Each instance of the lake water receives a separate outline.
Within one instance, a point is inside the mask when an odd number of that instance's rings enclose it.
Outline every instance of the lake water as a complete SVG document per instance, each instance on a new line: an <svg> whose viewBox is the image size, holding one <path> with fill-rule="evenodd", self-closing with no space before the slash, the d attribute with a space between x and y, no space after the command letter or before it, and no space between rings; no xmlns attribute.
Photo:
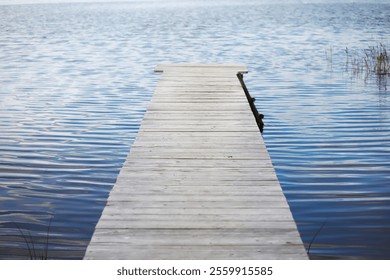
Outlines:
<svg viewBox="0 0 390 280"><path fill-rule="evenodd" d="M245 76L248 89L255 98L258 109L266 115L264 138L306 247L312 259L390 259L390 100L387 76L366 75L351 71L351 60L360 56L363 49L381 42L390 46L390 4L309 4L263 5L255 2L217 1L135 2L129 3L28 5L0 6L0 259L19 259L46 256L57 259L81 259L83 255L120 168L125 161L159 77L153 70L157 63L197 62L202 63L245 63L251 72Z"/></svg>

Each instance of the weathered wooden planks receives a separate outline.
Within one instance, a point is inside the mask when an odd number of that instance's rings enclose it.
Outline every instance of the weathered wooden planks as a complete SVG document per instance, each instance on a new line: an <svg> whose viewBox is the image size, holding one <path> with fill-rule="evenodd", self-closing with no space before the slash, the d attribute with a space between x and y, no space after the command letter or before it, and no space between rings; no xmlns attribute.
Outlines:
<svg viewBox="0 0 390 280"><path fill-rule="evenodd" d="M236 76L237 72L246 73L245 65L215 65L185 64L181 65L158 65L156 71L163 73L131 150L114 186L85 255L85 259L308 259L289 208L274 171L271 161L240 83Z"/></svg>

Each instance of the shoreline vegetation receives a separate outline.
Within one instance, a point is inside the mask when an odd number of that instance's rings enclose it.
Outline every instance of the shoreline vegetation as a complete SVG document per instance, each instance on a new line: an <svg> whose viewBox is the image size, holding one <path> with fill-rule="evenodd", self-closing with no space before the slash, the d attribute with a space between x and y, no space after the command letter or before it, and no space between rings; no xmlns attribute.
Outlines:
<svg viewBox="0 0 390 280"><path fill-rule="evenodd" d="M390 63L388 53L386 47L383 43L379 43L375 46L370 46L366 49L355 51L357 50L351 50L347 46L345 50L346 56L346 69L354 75L363 75L367 77L371 75L375 75L379 77L382 77L390 75Z"/></svg>
<svg viewBox="0 0 390 280"><path fill-rule="evenodd" d="M35 236L33 237L30 230L22 229L16 222L15 224L27 248L30 261L31 260L49 260L49 246L50 232L53 216L51 216L47 228L46 233L39 233L39 235L43 234L43 237Z"/></svg>

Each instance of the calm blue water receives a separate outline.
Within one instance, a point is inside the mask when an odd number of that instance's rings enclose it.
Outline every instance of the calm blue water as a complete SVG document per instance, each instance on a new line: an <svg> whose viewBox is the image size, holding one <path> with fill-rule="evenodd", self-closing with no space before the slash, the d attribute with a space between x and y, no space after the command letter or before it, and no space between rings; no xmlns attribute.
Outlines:
<svg viewBox="0 0 390 280"><path fill-rule="evenodd" d="M156 64L165 62L246 63L250 71L245 80L252 95L256 96L258 109L266 115L264 138L303 239L312 258L390 259L390 99L387 87L388 77L365 76L364 73L353 73L345 51L348 46L351 59L359 55L363 49L381 42L390 45L390 4L352 4L260 5L255 1L242 3L223 1L158 2L153 3L73 4L0 6L0 259L39 258L48 249L49 258L72 259L82 258L111 188L132 144L159 76L152 71Z"/></svg>

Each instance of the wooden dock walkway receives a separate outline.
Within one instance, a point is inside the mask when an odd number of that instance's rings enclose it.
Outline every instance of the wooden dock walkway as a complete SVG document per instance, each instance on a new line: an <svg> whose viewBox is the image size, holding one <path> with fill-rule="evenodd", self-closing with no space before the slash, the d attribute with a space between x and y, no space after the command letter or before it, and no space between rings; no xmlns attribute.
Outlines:
<svg viewBox="0 0 390 280"><path fill-rule="evenodd" d="M85 259L279 259L308 259L288 205L277 178L268 153L241 85L236 74L247 72L244 65L179 65L159 65L156 70L162 75L141 125L139 132L126 161L118 177L85 255Z"/></svg>

